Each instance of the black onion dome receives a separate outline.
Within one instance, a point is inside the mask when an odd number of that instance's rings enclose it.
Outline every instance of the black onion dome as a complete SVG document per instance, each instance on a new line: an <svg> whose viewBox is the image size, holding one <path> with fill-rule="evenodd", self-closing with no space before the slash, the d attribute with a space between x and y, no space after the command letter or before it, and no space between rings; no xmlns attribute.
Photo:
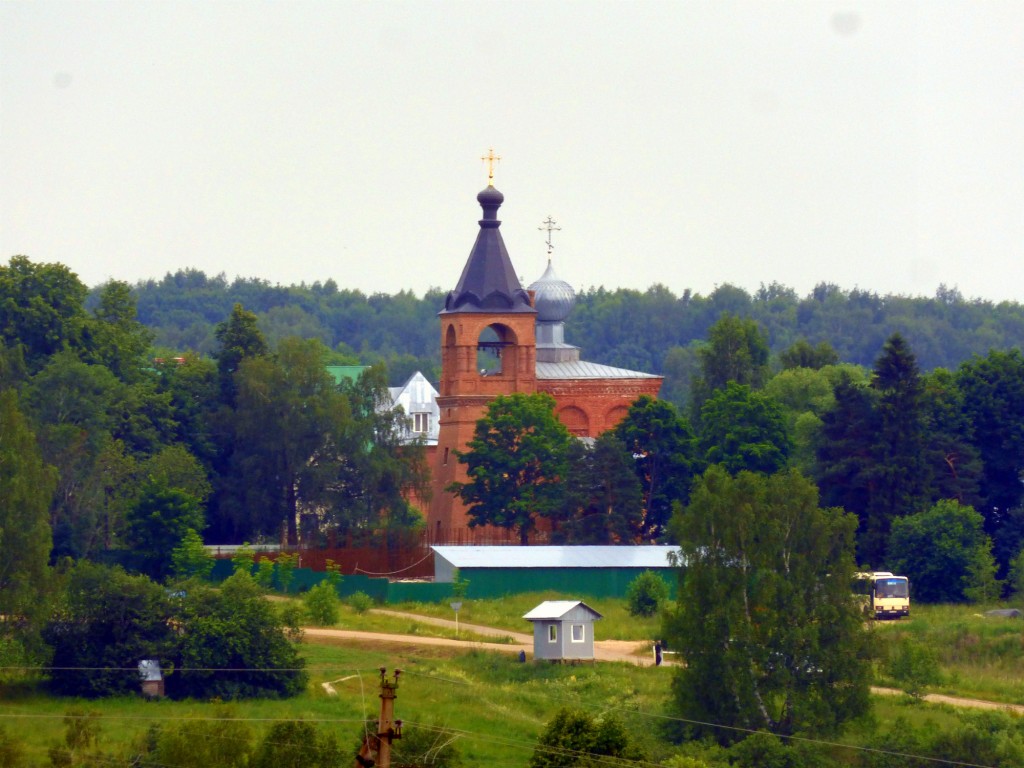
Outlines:
<svg viewBox="0 0 1024 768"><path fill-rule="evenodd" d="M569 283L557 277L549 259L547 268L541 278L530 285L528 289L534 293L534 303L537 313L537 322L564 322L573 309L575 301L575 292Z"/></svg>
<svg viewBox="0 0 1024 768"><path fill-rule="evenodd" d="M456 288L448 294L441 314L457 312L516 312L531 313L535 311L531 303L529 294L524 290L515 273L499 230L500 222L497 217L497 212L504 199L502 193L490 185L478 194L477 199L483 210L483 217L479 222L480 230Z"/></svg>

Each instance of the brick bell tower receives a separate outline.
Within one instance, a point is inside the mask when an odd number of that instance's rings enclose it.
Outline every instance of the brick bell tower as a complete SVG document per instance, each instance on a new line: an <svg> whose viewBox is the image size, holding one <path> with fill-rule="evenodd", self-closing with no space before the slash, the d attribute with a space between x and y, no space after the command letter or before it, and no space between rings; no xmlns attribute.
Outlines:
<svg viewBox="0 0 1024 768"><path fill-rule="evenodd" d="M487 404L496 396L518 392L531 393L537 391L535 329L536 313L531 296L522 286L513 268L499 229L498 211L504 197L493 185L493 164L496 159L492 152L485 158L490 164L488 187L476 196L483 211L479 232L456 288L450 292L440 313L442 361L442 373L437 401L440 412L440 428L432 475L433 494L428 518L429 536L436 541L451 541L467 526L468 518L462 501L445 489L452 481L466 481L465 466L458 461L454 451L462 450L472 438L476 423L485 413Z"/></svg>

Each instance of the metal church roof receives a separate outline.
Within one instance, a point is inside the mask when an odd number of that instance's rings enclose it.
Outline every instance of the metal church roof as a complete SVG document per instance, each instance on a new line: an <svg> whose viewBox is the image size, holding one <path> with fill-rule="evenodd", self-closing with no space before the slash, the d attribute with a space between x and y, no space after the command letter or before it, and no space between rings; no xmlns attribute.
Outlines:
<svg viewBox="0 0 1024 768"><path fill-rule="evenodd" d="M560 362L542 362L538 360L536 364L536 377L540 380L618 379L639 379L662 378L657 375L613 367L580 360Z"/></svg>
<svg viewBox="0 0 1024 768"><path fill-rule="evenodd" d="M433 551L458 569L473 568L663 568L670 567L669 554L678 551L678 547L670 545L616 546L578 546L432 546Z"/></svg>

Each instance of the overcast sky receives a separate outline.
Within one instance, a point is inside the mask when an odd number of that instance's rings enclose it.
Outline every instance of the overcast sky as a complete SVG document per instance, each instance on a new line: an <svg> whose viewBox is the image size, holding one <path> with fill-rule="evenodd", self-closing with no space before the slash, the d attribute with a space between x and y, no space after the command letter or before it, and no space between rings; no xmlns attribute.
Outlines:
<svg viewBox="0 0 1024 768"><path fill-rule="evenodd" d="M488 179L480 158L491 146L500 157L494 185L505 194L502 231L516 270L529 284L547 264L542 220L556 219L554 269L576 287L646 288L655 283L706 294L725 282L753 291L775 280L804 294L821 281L887 293L931 296L942 282L969 297L1022 301L1024 291L1024 1L890 2L451 2L5 2L0 3L0 264L15 254L70 266L90 287L112 278L133 282L187 267L286 284L334 279L340 286L387 293L454 287L478 230L476 196Z"/></svg>

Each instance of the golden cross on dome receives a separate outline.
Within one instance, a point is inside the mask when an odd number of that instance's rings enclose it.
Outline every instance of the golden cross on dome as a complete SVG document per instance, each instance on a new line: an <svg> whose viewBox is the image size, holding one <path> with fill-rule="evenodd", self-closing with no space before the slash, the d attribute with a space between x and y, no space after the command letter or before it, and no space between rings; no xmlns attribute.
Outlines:
<svg viewBox="0 0 1024 768"><path fill-rule="evenodd" d="M538 230L547 230L547 242L549 260L553 249L553 245L551 239L551 235L552 231L560 231L561 227L556 226L557 222L549 215L546 220L542 222L542 226L538 227Z"/></svg>
<svg viewBox="0 0 1024 768"><path fill-rule="evenodd" d="M501 160L500 156L495 155L493 147L488 149L488 154L481 157L481 160L488 164L488 185L493 187L494 169L495 164Z"/></svg>

